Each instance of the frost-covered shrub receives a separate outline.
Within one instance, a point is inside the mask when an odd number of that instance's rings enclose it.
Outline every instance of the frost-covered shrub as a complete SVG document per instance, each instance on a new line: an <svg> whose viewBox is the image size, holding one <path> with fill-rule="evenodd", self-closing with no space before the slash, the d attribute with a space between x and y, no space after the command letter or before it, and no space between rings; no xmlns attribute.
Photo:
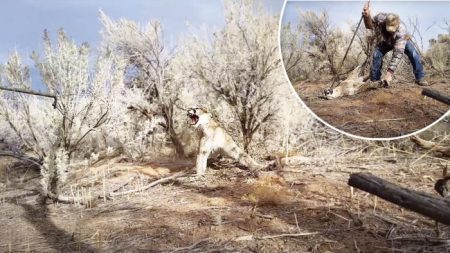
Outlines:
<svg viewBox="0 0 450 253"><path fill-rule="evenodd" d="M141 156L139 150L146 152L144 147L133 147L132 140L139 144L145 135L152 136L151 131L155 125L165 134L164 143L171 143L179 156L184 156L184 149L176 129L178 123L176 119L176 109L175 105L180 98L180 83L174 78L176 74L172 68L173 52L164 45L163 30L162 25L157 21L151 21L144 25L125 19L114 21L101 11L100 18L103 25L103 46L109 48L127 62L125 74L125 80L127 87L132 88L135 95L123 103L129 112L135 115L131 123L140 126L133 131L133 126L125 126L129 134L128 146L139 152L134 155ZM160 139L161 135L152 138Z"/></svg>
<svg viewBox="0 0 450 253"><path fill-rule="evenodd" d="M448 75L450 71L450 34L442 34L438 36L437 40L432 40L430 44L430 48L427 53L427 57L429 60L432 67L438 74L442 76L444 75Z"/></svg>
<svg viewBox="0 0 450 253"><path fill-rule="evenodd" d="M182 46L183 51L178 66L181 72L186 73L188 82L198 85L203 92L207 94L210 107L220 112L219 120L227 122L230 128L239 131L239 139L243 144L244 149L248 150L256 134L261 132L264 127L275 120L275 115L279 108L275 101L276 94L273 93L286 81L283 74L278 53L277 31L278 23L278 18L267 13L261 2L251 1L225 1L225 26L211 35L194 34L191 38L186 40Z"/></svg>
<svg viewBox="0 0 450 253"><path fill-rule="evenodd" d="M79 46L67 37L63 30L58 31L57 44L53 45L46 31L44 35L44 54L33 53L32 58L41 76L43 84L49 93L57 95L56 108L52 106L53 100L26 94L0 91L0 119L8 123L9 131L13 133L22 146L24 151L31 152L36 159L42 163L43 186L45 192L56 194L70 167L72 160L85 156L89 150L88 136L99 129L110 120L111 105L114 103L116 95L121 93L123 86L123 76L124 64L108 50L101 51L91 68L89 61L89 47L86 43ZM23 64L18 54L12 54L6 65L2 66L2 86L26 89L31 89L31 83L29 67Z"/></svg>
<svg viewBox="0 0 450 253"><path fill-rule="evenodd" d="M368 46L365 40L366 30L362 28L358 31L358 35L353 42L346 59L343 65L341 66L343 58L353 35L356 25L350 24L351 31L343 31L339 28L332 25L328 13L324 11L320 13L299 10L298 23L296 26L289 24L283 24L280 36L281 42L281 49L286 70L291 81L302 80L315 80L320 79L329 75L335 75L345 73L364 63L367 59L368 50Z"/></svg>

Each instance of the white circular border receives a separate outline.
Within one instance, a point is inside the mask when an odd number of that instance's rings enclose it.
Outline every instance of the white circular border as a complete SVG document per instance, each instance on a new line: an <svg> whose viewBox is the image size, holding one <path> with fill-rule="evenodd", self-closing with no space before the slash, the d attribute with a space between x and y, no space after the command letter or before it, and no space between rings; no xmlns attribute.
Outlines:
<svg viewBox="0 0 450 253"><path fill-rule="evenodd" d="M289 81L292 91L296 96L300 102L309 112L311 114L318 120L322 123L334 130L342 134L352 138L371 141L385 141L396 140L409 137L420 133L430 128L439 122L450 114L450 109L445 113L438 119L427 126L412 133L407 134L396 137L386 138L372 138L355 135L341 130L333 126L315 114L306 104L300 97L300 95L296 92L292 83L288 76L284 65L282 53L281 48L281 35L282 21L284 16L284 12L287 2L308 2L306 1L299 1L285 0L282 8L279 21L278 34L278 39L279 55L281 60L282 66L286 79Z"/></svg>

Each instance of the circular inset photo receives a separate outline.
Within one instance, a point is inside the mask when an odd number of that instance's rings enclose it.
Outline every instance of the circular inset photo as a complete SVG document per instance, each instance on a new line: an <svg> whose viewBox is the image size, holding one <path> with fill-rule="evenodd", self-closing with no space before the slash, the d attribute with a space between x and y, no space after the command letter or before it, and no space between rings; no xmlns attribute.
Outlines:
<svg viewBox="0 0 450 253"><path fill-rule="evenodd" d="M282 59L288 78L304 104L323 122L340 131L353 136L375 139L393 139L413 134L430 126L444 116L450 108L450 17L449 12L450 2L435 2L347 1L287 1L284 7L280 24L280 44Z"/></svg>

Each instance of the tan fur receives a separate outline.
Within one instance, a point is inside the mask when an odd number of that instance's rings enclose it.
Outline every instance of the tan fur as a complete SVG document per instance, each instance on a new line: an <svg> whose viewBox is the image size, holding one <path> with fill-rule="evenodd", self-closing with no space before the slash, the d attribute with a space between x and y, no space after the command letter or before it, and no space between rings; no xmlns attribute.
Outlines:
<svg viewBox="0 0 450 253"><path fill-rule="evenodd" d="M351 73L346 79L340 82L338 86L333 89L328 89L324 90L324 96L328 99L332 99L346 96L350 96L372 89L379 88L379 84L373 82L367 81L368 77L359 77L358 74L360 70L360 66L351 72Z"/></svg>
<svg viewBox="0 0 450 253"><path fill-rule="evenodd" d="M202 175L205 173L207 166L207 159L212 153L219 152L235 160L244 166L256 171L263 167L259 164L246 153L236 144L232 138L218 123L213 120L212 115L203 109L197 108L192 108L188 110L188 116L191 120L191 125L195 127L200 132L200 142L199 144L196 162L196 171L197 175Z"/></svg>

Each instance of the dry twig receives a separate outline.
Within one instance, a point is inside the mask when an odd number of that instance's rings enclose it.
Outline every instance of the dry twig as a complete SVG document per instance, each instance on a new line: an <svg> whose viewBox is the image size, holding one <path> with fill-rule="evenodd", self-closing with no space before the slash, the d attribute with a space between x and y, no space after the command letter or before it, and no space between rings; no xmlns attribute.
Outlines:
<svg viewBox="0 0 450 253"><path fill-rule="evenodd" d="M284 237L300 237L304 236L317 235L321 234L321 232L309 232L305 233L302 233L286 234L271 235L267 236L257 237L255 238L261 240L270 239L274 239Z"/></svg>
<svg viewBox="0 0 450 253"><path fill-rule="evenodd" d="M200 240L189 246L185 247L177 248L169 252L172 253L183 251L188 251L192 250L200 244L204 242L206 242L210 240L210 238L207 238Z"/></svg>
<svg viewBox="0 0 450 253"><path fill-rule="evenodd" d="M165 177L157 180L141 188L131 190L120 192L110 192L108 195L108 197L120 196L129 194L141 191L144 191L159 184L165 183L180 177L187 175L187 173L183 171L174 174L168 177Z"/></svg>

